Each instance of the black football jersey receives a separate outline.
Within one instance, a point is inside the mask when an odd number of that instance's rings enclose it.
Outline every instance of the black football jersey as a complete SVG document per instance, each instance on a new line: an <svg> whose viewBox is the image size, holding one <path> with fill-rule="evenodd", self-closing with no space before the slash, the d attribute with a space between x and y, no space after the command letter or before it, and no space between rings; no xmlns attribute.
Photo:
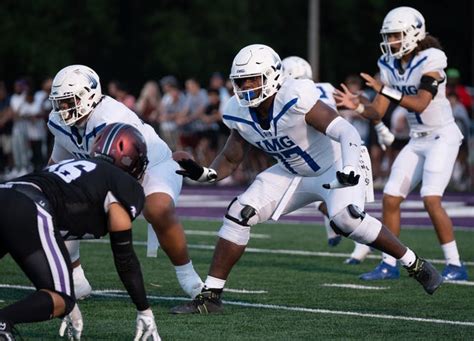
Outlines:
<svg viewBox="0 0 474 341"><path fill-rule="evenodd" d="M101 237L108 233L107 222L107 208L109 203L117 201L123 206L133 220L139 215L143 208L145 200L143 188L135 178L106 161L98 159L88 159L86 160L67 160L49 167L42 171L26 175L11 181L31 182L39 186L49 201L52 208L56 226L60 231L64 239L93 239Z"/></svg>

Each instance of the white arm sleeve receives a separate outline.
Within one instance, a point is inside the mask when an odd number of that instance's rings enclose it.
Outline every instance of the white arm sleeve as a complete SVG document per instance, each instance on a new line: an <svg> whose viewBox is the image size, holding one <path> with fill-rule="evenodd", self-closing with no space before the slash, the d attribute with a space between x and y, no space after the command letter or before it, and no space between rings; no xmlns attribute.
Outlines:
<svg viewBox="0 0 474 341"><path fill-rule="evenodd" d="M65 149L65 148L55 141L54 143L52 152L50 158L54 163L57 163L64 160L69 159L73 159L74 155Z"/></svg>
<svg viewBox="0 0 474 341"><path fill-rule="evenodd" d="M341 117L337 117L329 124L326 130L326 135L332 139L340 143L341 147L343 167L350 166L356 169L358 168L362 142L359 134L355 128L347 121Z"/></svg>

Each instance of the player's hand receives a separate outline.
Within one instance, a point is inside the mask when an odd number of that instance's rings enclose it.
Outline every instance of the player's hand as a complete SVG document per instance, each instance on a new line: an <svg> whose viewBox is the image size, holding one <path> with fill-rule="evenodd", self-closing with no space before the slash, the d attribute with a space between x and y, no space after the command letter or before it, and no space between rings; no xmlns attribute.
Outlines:
<svg viewBox="0 0 474 341"><path fill-rule="evenodd" d="M358 106L360 102L360 101L357 94L354 94L350 92L350 91L345 84L341 83L341 88L342 86L343 91L338 90L340 89L335 89L333 96L336 101L337 108L338 107L344 107L350 110L355 110Z"/></svg>
<svg viewBox="0 0 474 341"><path fill-rule="evenodd" d="M376 93L379 93L383 85L371 76L368 74L364 73L360 73L360 75L366 82L366 86L370 87L376 91Z"/></svg>
<svg viewBox="0 0 474 341"><path fill-rule="evenodd" d="M393 142L395 138L395 137L390 131L386 125L382 122L380 122L374 126L375 130L377 134L378 142L380 146L383 151L386 151L387 147L389 147Z"/></svg>
<svg viewBox="0 0 474 341"><path fill-rule="evenodd" d="M184 159L177 161L180 166L183 170L177 170L176 173L189 178L196 181L203 182L212 182L216 181L217 177L216 171L210 168L203 167L191 159Z"/></svg>
<svg viewBox="0 0 474 341"><path fill-rule="evenodd" d="M341 171L336 171L336 179L331 182L332 183L327 184L323 184L324 189L332 189L348 187L357 185L359 181L360 176L361 175L357 174L355 167L347 166Z"/></svg>
<svg viewBox="0 0 474 341"><path fill-rule="evenodd" d="M134 341L147 341L149 338L153 341L161 341L155 321L153 313L151 309L146 310L137 312L136 327L136 332L135 336Z"/></svg>
<svg viewBox="0 0 474 341"><path fill-rule="evenodd" d="M83 321L81 312L77 304L76 304L70 314L64 317L61 323L59 331L59 335L66 338L71 341L76 340L80 340L83 329Z"/></svg>

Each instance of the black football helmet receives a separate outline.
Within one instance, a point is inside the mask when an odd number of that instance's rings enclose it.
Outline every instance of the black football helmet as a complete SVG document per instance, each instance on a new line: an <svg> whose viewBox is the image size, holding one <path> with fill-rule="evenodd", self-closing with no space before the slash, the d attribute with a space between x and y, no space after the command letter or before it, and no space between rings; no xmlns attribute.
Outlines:
<svg viewBox="0 0 474 341"><path fill-rule="evenodd" d="M147 152L147 147L143 136L137 129L130 125L121 123L113 123L105 127L96 137L93 144L91 152L91 157L101 158L107 160L128 173L137 179L141 179L146 169L148 163Z"/></svg>

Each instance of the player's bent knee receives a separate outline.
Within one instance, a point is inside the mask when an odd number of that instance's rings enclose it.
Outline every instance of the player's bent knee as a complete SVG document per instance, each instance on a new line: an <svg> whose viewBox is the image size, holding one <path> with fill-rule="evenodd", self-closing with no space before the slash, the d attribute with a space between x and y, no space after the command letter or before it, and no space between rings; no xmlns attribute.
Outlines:
<svg viewBox="0 0 474 341"><path fill-rule="evenodd" d="M224 220L223 224L219 232L219 237L225 239L238 245L247 245L250 237L250 227L258 222L258 218L256 210L252 207L248 205L242 205L236 197L229 205Z"/></svg>
<svg viewBox="0 0 474 341"><path fill-rule="evenodd" d="M343 235L363 244L369 244L375 241L380 232L382 226L381 222L362 211L355 205L349 205L335 215L331 220L331 225L335 231L339 232Z"/></svg>
<svg viewBox="0 0 474 341"><path fill-rule="evenodd" d="M69 314L73 309L76 303L76 300L71 296L61 292L57 292L57 291L53 293L55 293L61 297L64 301L65 305L65 310L63 315L61 316L56 316L61 318Z"/></svg>

